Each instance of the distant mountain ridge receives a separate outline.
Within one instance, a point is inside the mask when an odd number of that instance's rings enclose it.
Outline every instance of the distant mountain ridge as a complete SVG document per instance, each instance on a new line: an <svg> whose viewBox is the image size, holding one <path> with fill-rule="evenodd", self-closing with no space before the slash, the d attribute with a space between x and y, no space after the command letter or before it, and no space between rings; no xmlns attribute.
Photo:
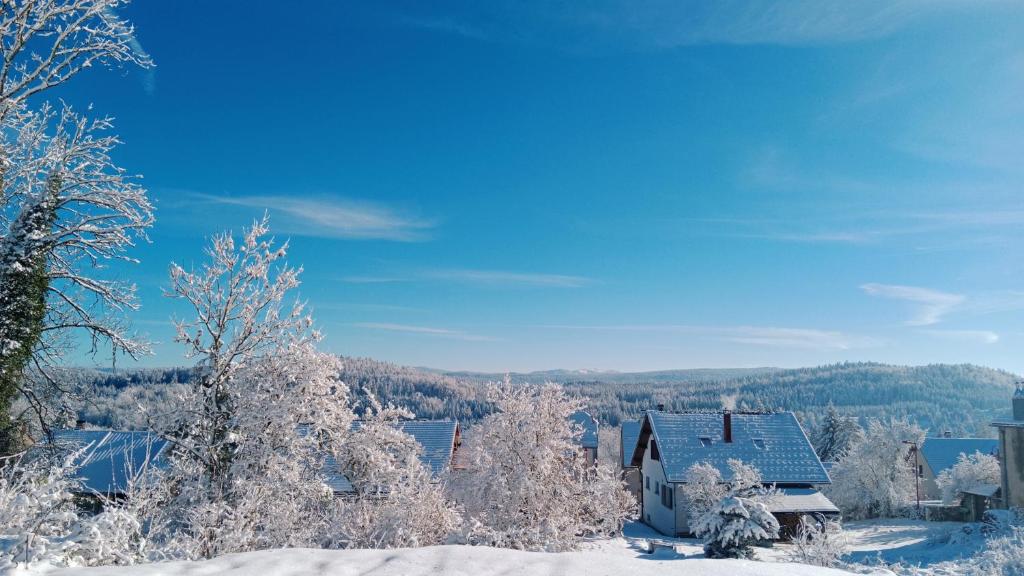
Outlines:
<svg viewBox="0 0 1024 576"><path fill-rule="evenodd" d="M720 409L724 403L739 409L781 409L795 412L807 429L817 427L830 402L844 413L863 418L908 417L937 434L947 430L956 435L992 437L991 421L1010 416L1010 400L1017 376L1008 372L972 365L899 366L864 362L794 369L764 368L670 370L638 373L561 370L509 374L513 383L557 382L583 398L589 410L606 425L614 426L660 404L673 411ZM370 392L383 401L407 407L422 418L455 418L469 424L492 410L487 398L487 382L500 382L505 374L437 370L407 367L365 358L345 357L341 376L357 398ZM80 418L101 426L143 428L138 407L172 402L177 389L193 375L188 368L148 369L113 372L84 369L68 370L68 377L94 391L79 410Z"/></svg>

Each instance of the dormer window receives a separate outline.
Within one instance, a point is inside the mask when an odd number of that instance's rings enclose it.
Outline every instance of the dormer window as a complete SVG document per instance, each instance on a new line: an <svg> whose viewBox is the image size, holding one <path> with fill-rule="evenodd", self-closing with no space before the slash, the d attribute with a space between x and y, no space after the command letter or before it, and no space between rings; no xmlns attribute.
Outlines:
<svg viewBox="0 0 1024 576"><path fill-rule="evenodd" d="M660 461L660 454L656 442L653 438L651 441L651 459L655 461Z"/></svg>
<svg viewBox="0 0 1024 576"><path fill-rule="evenodd" d="M752 439L754 446L754 447L760 450L764 450L765 448L765 443L763 438L756 438Z"/></svg>
<svg viewBox="0 0 1024 576"><path fill-rule="evenodd" d="M702 436L698 438L702 447L708 447L712 445L712 441L711 437L707 436Z"/></svg>

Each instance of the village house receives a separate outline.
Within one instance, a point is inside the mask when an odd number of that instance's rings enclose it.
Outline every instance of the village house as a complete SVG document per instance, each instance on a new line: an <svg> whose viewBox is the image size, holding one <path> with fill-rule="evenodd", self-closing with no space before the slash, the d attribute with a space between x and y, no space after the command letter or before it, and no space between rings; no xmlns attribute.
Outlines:
<svg viewBox="0 0 1024 576"><path fill-rule="evenodd" d="M573 413L569 418L583 430L579 440L581 450L587 465L592 466L596 465L598 456L599 432L599 423L592 415L585 411L580 410Z"/></svg>
<svg viewBox="0 0 1024 576"><path fill-rule="evenodd" d="M628 491L633 495L638 503L641 499L641 476L639 468L632 465L633 452L640 434L642 421L623 421L620 428L620 455L621 477L625 483Z"/></svg>
<svg viewBox="0 0 1024 576"><path fill-rule="evenodd" d="M1004 508L1017 508L1024 507L1024 389L1019 384L1012 399L1012 420L995 422L991 424L998 429L998 449L1001 470L1000 497L997 506Z"/></svg>
<svg viewBox="0 0 1024 576"><path fill-rule="evenodd" d="M765 484L774 485L781 490L781 497L769 508L783 526L783 534L790 533L804 516L838 515L838 509L814 487L829 484L830 480L801 426L791 412L765 413L720 412L716 413L674 413L648 410L640 424L640 429L629 464L639 469L642 480L640 507L642 521L668 536L690 535L693 519L688 517L682 490L687 470L694 464L705 462L715 466L727 480L730 474L728 460L737 459L758 468Z"/></svg>
<svg viewBox="0 0 1024 576"><path fill-rule="evenodd" d="M972 455L976 452L988 455L998 455L998 440L993 438L989 439L981 438L953 438L948 432L941 437L927 438L916 452L915 458L920 484L920 495L922 500L938 500L942 498L941 490L936 481L937 477L943 472L951 469L957 462L961 454Z"/></svg>

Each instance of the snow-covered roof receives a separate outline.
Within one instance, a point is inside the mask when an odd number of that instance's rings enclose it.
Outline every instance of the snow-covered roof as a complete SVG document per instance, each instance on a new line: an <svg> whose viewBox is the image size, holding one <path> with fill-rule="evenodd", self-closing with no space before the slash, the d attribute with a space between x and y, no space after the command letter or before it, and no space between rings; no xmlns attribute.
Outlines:
<svg viewBox="0 0 1024 576"><path fill-rule="evenodd" d="M731 473L727 463L729 459L738 459L757 468L766 483L789 484L830 484L830 479L799 423L791 412L767 413L731 413L732 442L723 442L724 418L723 413L674 413L647 411L632 458L632 465L639 466L642 461L648 435L654 434L667 482L684 482L687 469L695 463L706 462L714 466L728 479Z"/></svg>
<svg viewBox="0 0 1024 576"><path fill-rule="evenodd" d="M586 411L576 411L569 418L583 429L583 433L580 439L581 446L584 448L592 448L596 449L598 446L598 430L599 426L597 420Z"/></svg>
<svg viewBox="0 0 1024 576"><path fill-rule="evenodd" d="M785 488L780 490L781 494L775 501L768 506L769 510L774 513L809 513L813 512L826 513L838 513L839 509L825 496L815 489L811 488Z"/></svg>
<svg viewBox="0 0 1024 576"><path fill-rule="evenodd" d="M457 435L458 423L453 420L408 420L399 424L402 430L413 437L422 447L420 458L432 471L436 475L443 473L447 470L452 460Z"/></svg>
<svg viewBox="0 0 1024 576"><path fill-rule="evenodd" d="M420 460L437 476L447 471L452 461L458 435L458 422L454 420L406 420L396 424L400 429L414 438L421 445ZM334 457L326 454L324 465L327 483L335 493L345 493L355 491L348 479L338 471L339 467ZM358 429L361 425L361 421L356 421L351 428Z"/></svg>
<svg viewBox="0 0 1024 576"><path fill-rule="evenodd" d="M80 480L85 491L109 495L118 494L125 490L132 475L136 475L151 463L158 466L162 461L161 454L168 442L152 433L143 431L123 431L68 429L54 431L52 444L46 441L36 446L36 451L55 449L62 455L81 449L86 450L76 462L78 469L76 475Z"/></svg>
<svg viewBox="0 0 1024 576"><path fill-rule="evenodd" d="M996 495L999 491L1001 487L997 484L980 484L961 491L965 494L980 496L990 498Z"/></svg>
<svg viewBox="0 0 1024 576"><path fill-rule="evenodd" d="M933 473L937 476L943 471L953 467L957 463L960 453L970 455L977 451L984 454L995 455L998 449L998 440L981 438L926 438L920 449L922 457L926 460Z"/></svg>
<svg viewBox="0 0 1024 576"><path fill-rule="evenodd" d="M637 444L640 433L641 426L641 422L637 421L624 421L621 425L620 433L622 457L622 467L632 467L632 456Z"/></svg>

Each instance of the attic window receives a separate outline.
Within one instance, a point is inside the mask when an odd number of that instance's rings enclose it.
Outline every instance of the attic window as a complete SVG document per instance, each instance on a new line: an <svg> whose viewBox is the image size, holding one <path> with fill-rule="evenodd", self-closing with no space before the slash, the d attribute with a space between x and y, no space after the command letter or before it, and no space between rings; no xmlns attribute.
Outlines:
<svg viewBox="0 0 1024 576"><path fill-rule="evenodd" d="M755 438L753 439L752 440L755 448L756 448L760 450L764 450L765 448L765 443L763 438Z"/></svg>
<svg viewBox="0 0 1024 576"><path fill-rule="evenodd" d="M708 447L712 445L712 440L710 437L706 436L705 436L698 437L702 447Z"/></svg>
<svg viewBox="0 0 1024 576"><path fill-rule="evenodd" d="M650 445L651 449L651 459L655 461L660 460L660 455L656 441L653 438Z"/></svg>

